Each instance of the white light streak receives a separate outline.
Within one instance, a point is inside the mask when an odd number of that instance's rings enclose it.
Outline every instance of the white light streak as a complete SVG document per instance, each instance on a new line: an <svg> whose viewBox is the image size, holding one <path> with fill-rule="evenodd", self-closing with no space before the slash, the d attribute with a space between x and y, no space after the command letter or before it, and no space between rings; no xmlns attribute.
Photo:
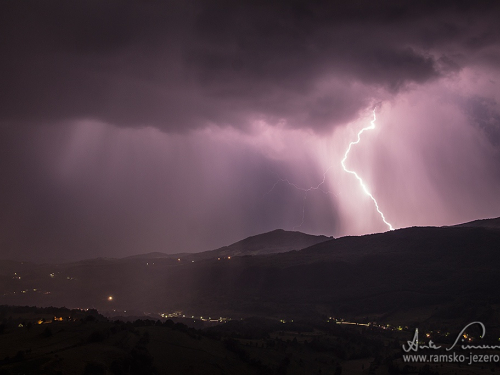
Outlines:
<svg viewBox="0 0 500 375"><path fill-rule="evenodd" d="M305 204L307 197L307 193L315 190L319 190L326 194L331 193L320 188L326 181L326 175L332 167L332 165L325 170L323 174L323 179L316 186L312 186L308 188L303 188L290 181L286 179L281 178L277 180L270 190L266 194L266 195L272 192L278 183L284 182L298 190L304 192L304 196L302 208L302 218L300 224L293 227L294 231L302 226L304 222L305 216Z"/></svg>
<svg viewBox="0 0 500 375"><path fill-rule="evenodd" d="M341 162L341 164L345 172L349 173L355 176L359 182L362 188L366 195L370 197L374 203L377 211L381 217L384 223L388 226L391 231L394 230L393 226L387 221L384 215L380 209L376 200L370 192L368 188L365 184L360 176L354 171L350 170L345 166L345 162L351 149L353 145L355 145L359 143L361 139L361 134L367 130L375 129L375 120L376 122L375 108L373 111L373 118L371 122L370 121L370 126L365 127L358 132L356 141L350 143L347 149Z"/></svg>

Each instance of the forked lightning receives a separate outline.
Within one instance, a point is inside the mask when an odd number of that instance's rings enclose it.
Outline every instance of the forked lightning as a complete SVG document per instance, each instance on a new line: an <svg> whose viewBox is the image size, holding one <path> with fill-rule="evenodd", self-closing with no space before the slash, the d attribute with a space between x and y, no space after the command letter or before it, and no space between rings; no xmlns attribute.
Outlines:
<svg viewBox="0 0 500 375"><path fill-rule="evenodd" d="M358 132L357 139L356 141L350 143L347 149L341 162L342 167L346 172L354 175L359 182L364 192L371 198L375 205L376 209L380 215L385 224L389 227L390 230L394 230L393 226L387 221L384 215L380 209L376 200L370 192L368 188L363 181L359 175L354 171L350 170L345 166L345 162L351 149L353 145L359 144L361 138L361 134L367 130L371 130L375 128L376 115L375 114L375 108L373 111L373 118L371 122L370 121L370 126L365 127Z"/></svg>

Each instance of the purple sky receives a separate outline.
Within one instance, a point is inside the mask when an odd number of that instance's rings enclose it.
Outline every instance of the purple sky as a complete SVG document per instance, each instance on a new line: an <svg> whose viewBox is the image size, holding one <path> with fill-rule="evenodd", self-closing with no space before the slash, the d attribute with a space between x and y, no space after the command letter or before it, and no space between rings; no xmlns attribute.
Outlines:
<svg viewBox="0 0 500 375"><path fill-rule="evenodd" d="M376 129L365 132L360 143L352 148L346 164L363 178L390 223L396 228L417 225L446 225L500 215L500 2L422 1L301 2L187 1L71 1L55 1L2 1L0 10L0 257L24 259L77 259L100 256L122 256L153 251L171 252L200 251L226 245L245 237L279 228L336 236L383 232L388 229L353 176L344 172L340 163L348 146L362 128L370 124L372 108L376 108ZM303 191L324 181L319 190Z"/></svg>

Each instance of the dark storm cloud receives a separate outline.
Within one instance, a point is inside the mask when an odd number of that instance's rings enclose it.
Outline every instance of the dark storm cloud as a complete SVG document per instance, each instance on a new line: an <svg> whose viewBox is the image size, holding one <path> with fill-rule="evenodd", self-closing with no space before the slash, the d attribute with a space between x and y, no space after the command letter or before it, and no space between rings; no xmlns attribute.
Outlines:
<svg viewBox="0 0 500 375"><path fill-rule="evenodd" d="M473 96L466 99L461 100L461 106L472 124L483 131L488 141L500 151L498 148L500 145L500 107L496 101L490 98L478 96Z"/></svg>
<svg viewBox="0 0 500 375"><path fill-rule="evenodd" d="M177 2L86 1L82 2L51 1L37 2L2 2L0 25L2 57L0 83L0 120L35 123L90 118L121 126L153 125L167 131L183 131L204 126L209 123L242 127L254 119L265 119L272 123L284 119L289 126L323 129L351 120L371 102L405 89L410 85L428 82L458 70L472 58L492 62L499 56L491 49L498 39L498 3L438 2L347 2L340 4L325 2L243 2L239 1Z"/></svg>
<svg viewBox="0 0 500 375"><path fill-rule="evenodd" d="M0 256L24 258L81 258L102 255L116 256L151 251L179 252L216 248L247 236L279 228L300 230L320 234L366 233L376 227L378 218L367 215L356 188L346 188L350 178L334 168L327 173L324 189L304 194L304 189L318 184L330 164L337 165L352 134L337 127L353 120L365 121L367 108L380 101L382 137L357 149L350 161L368 180L371 174L379 179L371 185L386 208L393 202L393 214L404 225L426 224L435 215L434 207L448 197L450 207L463 207L466 199L472 208L462 210L470 215L497 213L490 197L497 197L498 168L484 144L496 152L499 144L499 112L495 84L474 83L476 72L485 80L498 77L500 31L498 2L426 1L354 1L334 2L304 1L43 1L0 1ZM469 220L467 216L442 215L430 223L449 223ZM482 194L471 194L464 176L483 185ZM449 187L462 186L462 193L450 194ZM386 155L383 161L369 155ZM427 167L420 166L422 153ZM434 177L426 186L426 175ZM285 178L300 188L284 183Z"/></svg>

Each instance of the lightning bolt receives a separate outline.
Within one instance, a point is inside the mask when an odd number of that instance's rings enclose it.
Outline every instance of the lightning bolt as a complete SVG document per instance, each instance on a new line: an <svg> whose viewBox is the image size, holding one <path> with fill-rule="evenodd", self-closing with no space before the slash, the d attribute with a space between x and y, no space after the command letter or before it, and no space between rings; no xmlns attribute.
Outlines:
<svg viewBox="0 0 500 375"><path fill-rule="evenodd" d="M353 145L355 145L359 143L361 139L361 135L364 131L375 129L375 120L376 122L375 108L373 111L373 118L371 122L370 121L370 126L365 127L358 132L356 141L350 143L347 149L341 162L342 167L344 170L346 172L354 175L359 182L365 194L369 196L373 201L377 211L381 217L384 223L388 226L391 231L394 230L393 226L387 221L384 215L380 209L376 200L370 192L368 188L363 181L361 177L354 171L350 170L345 166L345 162L351 149Z"/></svg>
<svg viewBox="0 0 500 375"><path fill-rule="evenodd" d="M320 186L324 184L326 179L326 175L332 167L333 166L330 166L324 171L322 180L318 185L309 187L310 188L304 188L300 187L294 183L291 182L287 179L281 178L276 181L272 187L266 194L267 194L271 193L278 183L283 182L285 182L296 189L301 191L308 192L314 190L319 190L325 192L323 193L328 193L328 192L321 189L320 190Z"/></svg>
<svg viewBox="0 0 500 375"><path fill-rule="evenodd" d="M307 193L315 190L319 190L326 194L332 193L324 190L320 188L326 181L326 176L332 167L331 165L324 171L322 181L317 184L316 186L312 186L308 188L303 188L285 178L281 178L276 181L272 187L266 194L270 194L279 182L284 182L298 190L304 192L304 196L302 210L302 218L300 224L293 227L293 231L299 228L303 225L305 216L305 204L307 197Z"/></svg>

